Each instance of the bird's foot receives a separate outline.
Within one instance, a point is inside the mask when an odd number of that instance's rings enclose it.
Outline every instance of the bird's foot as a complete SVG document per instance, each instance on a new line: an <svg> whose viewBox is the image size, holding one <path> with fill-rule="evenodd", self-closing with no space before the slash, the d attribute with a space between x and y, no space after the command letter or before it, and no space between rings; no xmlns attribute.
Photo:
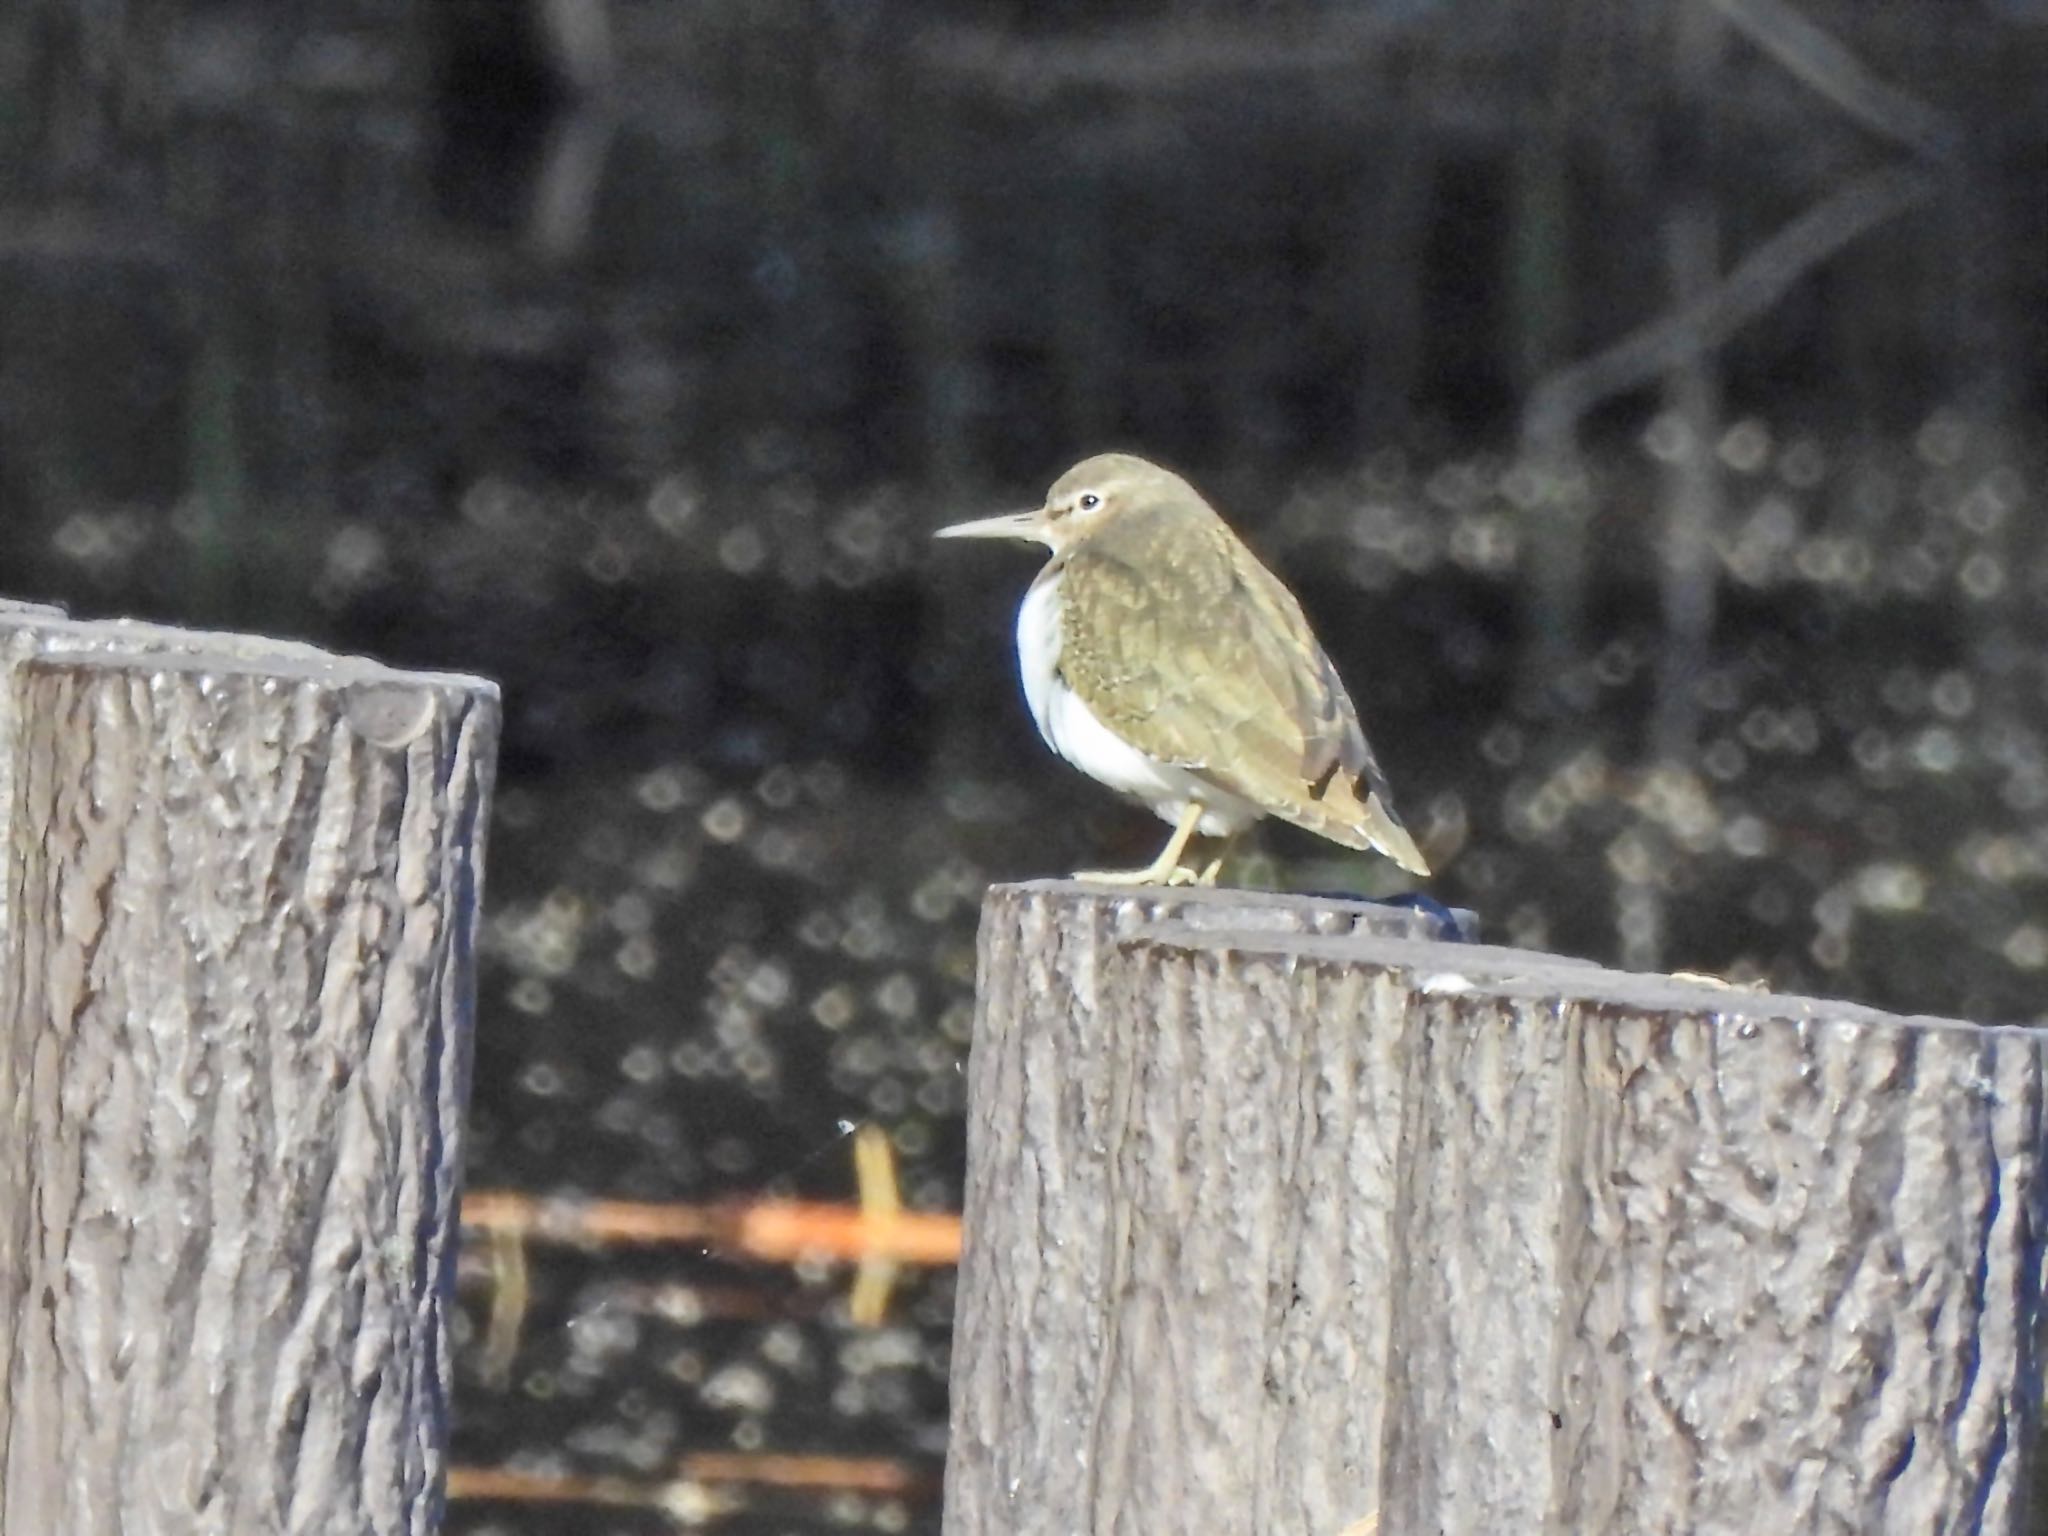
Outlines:
<svg viewBox="0 0 2048 1536"><path fill-rule="evenodd" d="M1226 860L1233 852L1242 828L1225 833L1221 843L1215 847L1213 856L1200 872L1196 883L1211 888L1217 884Z"/></svg>
<svg viewBox="0 0 2048 1536"><path fill-rule="evenodd" d="M1213 883L1213 869L1207 879L1181 864L1180 858L1205 810L1199 801L1188 801L1179 811L1174 833L1154 861L1144 869L1132 871L1078 872L1072 877L1077 881L1123 886L1165 885L1174 886Z"/></svg>
<svg viewBox="0 0 2048 1536"><path fill-rule="evenodd" d="M1179 864L1164 866L1156 864L1143 869L1120 871L1076 871L1072 877L1076 882L1130 887L1151 885L1178 886L1206 883L1197 872Z"/></svg>

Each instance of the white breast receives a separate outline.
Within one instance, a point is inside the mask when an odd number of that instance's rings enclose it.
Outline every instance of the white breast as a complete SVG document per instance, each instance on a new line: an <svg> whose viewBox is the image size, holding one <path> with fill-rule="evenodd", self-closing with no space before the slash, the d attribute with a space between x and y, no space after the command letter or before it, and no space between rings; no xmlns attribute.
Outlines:
<svg viewBox="0 0 2048 1536"><path fill-rule="evenodd" d="M1209 837L1232 834L1262 814L1250 803L1207 786L1186 770L1152 759L1115 734L1060 677L1059 572L1051 569L1034 582L1020 607L1017 624L1017 645L1024 693L1039 734L1054 751L1091 777L1151 807L1165 822L1174 823L1189 800L1199 800L1206 809L1198 830Z"/></svg>
<svg viewBox="0 0 2048 1536"><path fill-rule="evenodd" d="M1041 736L1056 751L1060 751L1051 722L1052 693L1058 684L1056 673L1061 641L1057 604L1059 573L1048 571L1033 582L1020 607L1017 622L1017 644L1020 670L1027 703Z"/></svg>

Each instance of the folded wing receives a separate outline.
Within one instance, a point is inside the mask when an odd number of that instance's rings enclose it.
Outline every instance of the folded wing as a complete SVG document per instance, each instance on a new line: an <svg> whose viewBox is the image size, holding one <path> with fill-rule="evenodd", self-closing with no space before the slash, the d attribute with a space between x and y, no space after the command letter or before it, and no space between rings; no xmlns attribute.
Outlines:
<svg viewBox="0 0 2048 1536"><path fill-rule="evenodd" d="M1060 673L1101 721L1131 744L1313 832L1352 847L1375 848L1411 872L1428 874L1427 864L1390 807L1387 788L1345 689L1293 597L1211 512L1172 509L1129 511L1064 558Z"/></svg>

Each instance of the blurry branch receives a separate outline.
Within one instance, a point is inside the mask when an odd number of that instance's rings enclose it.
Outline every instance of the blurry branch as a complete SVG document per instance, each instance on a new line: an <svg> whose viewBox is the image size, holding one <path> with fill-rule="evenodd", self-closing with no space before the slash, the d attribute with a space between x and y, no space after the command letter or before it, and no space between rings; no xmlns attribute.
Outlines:
<svg viewBox="0 0 2048 1536"><path fill-rule="evenodd" d="M804 1455L705 1451L683 1456L680 1475L702 1483L741 1483L790 1489L822 1489L855 1491L878 1495L916 1494L930 1486L929 1477L897 1460L808 1454Z"/></svg>
<svg viewBox="0 0 2048 1536"><path fill-rule="evenodd" d="M928 1477L901 1462L890 1459L776 1453L700 1452L684 1455L676 1472L679 1479L696 1484L737 1484L791 1489L853 1491L884 1496L917 1493L930 1483ZM666 1485L644 1485L612 1479L557 1478L489 1468L461 1467L450 1469L450 1498L495 1498L548 1502L564 1501L651 1505L661 1502L657 1495Z"/></svg>
<svg viewBox="0 0 2048 1536"><path fill-rule="evenodd" d="M1718 604L1718 563L1714 545L1726 515L1726 493L1714 447L1721 434L1722 392L1716 352L1703 346L1690 351L1664 378L1664 410L1677 438L1662 467L1662 522L1658 554L1658 586L1663 625L1651 720L1651 745L1657 759L1690 762L1696 749L1699 713L1698 682L1707 665ZM1663 215L1663 248L1673 307L1683 313L1711 293L1720 276L1720 223L1711 182L1694 158ZM1704 122L1730 28L1712 6L1687 8L1674 38L1673 80L1690 122ZM1622 874L1617 891L1624 962L1639 969L1662 969L1667 906L1658 881Z"/></svg>
<svg viewBox="0 0 2048 1536"><path fill-rule="evenodd" d="M581 1505L652 1510L666 1515L677 1528L693 1529L748 1509L744 1489L769 1488L805 1494L857 1494L881 1498L915 1497L932 1492L935 1479L921 1470L894 1459L782 1453L702 1452L682 1456L674 1478L661 1482L461 1465L449 1469L446 1494L450 1501L483 1501L530 1505Z"/></svg>
<svg viewBox="0 0 2048 1536"><path fill-rule="evenodd" d="M888 1302L900 1271L900 1262L892 1247L904 1216L894 1150L888 1134L875 1125L863 1125L855 1134L853 1147L860 1212L866 1226L866 1243L858 1262L855 1283L849 1299L849 1314L856 1326L879 1327L886 1316ZM958 1261L958 1234L956 1226L950 1240L953 1263Z"/></svg>
<svg viewBox="0 0 2048 1536"><path fill-rule="evenodd" d="M533 188L526 225L529 244L538 258L559 264L579 256L587 245L617 123L607 97L581 102L555 122Z"/></svg>
<svg viewBox="0 0 2048 1536"><path fill-rule="evenodd" d="M566 262L580 254L587 243L615 129L614 100L618 74L616 49L608 0L536 0L535 14L549 67L568 93L568 106L555 122L539 169L527 217L528 241L536 254L549 262Z"/></svg>
<svg viewBox="0 0 2048 1536"><path fill-rule="evenodd" d="M58 266L87 263L116 264L132 270L165 270L184 274L190 266L189 254L160 228L82 203L62 203L51 206L0 202L0 262L20 261Z"/></svg>
<svg viewBox="0 0 2048 1536"><path fill-rule="evenodd" d="M826 1259L853 1260L859 1265L848 1312L856 1326L877 1327L884 1321L891 1293L903 1266L949 1267L958 1263L962 1235L958 1215L904 1211L892 1145L886 1133L871 1124L856 1131L853 1142L859 1205L851 1208L815 1202L764 1200L711 1205L547 1199L512 1191L470 1191L463 1196L459 1220L464 1233L483 1236L494 1288L482 1355L485 1383L501 1387L509 1378L523 1329L530 1292L524 1247L528 1240L589 1248L680 1245L710 1248L766 1262L791 1264Z"/></svg>
<svg viewBox="0 0 2048 1536"><path fill-rule="evenodd" d="M943 1267L958 1261L960 1218L949 1213L902 1212L878 1221L858 1208L811 1202L774 1200L711 1206L546 1198L510 1191L479 1190L464 1196L460 1221L465 1231L508 1232L542 1243L591 1248L683 1245L703 1247L770 1262L791 1263L820 1259L858 1260L881 1253L899 1263Z"/></svg>
<svg viewBox="0 0 2048 1536"><path fill-rule="evenodd" d="M1654 736L1661 755L1686 758L1697 726L1694 684L1713 628L1715 575L1710 539L1721 518L1721 494L1709 444L1719 419L1718 386L1709 366L1712 352L1845 246L1931 196L1939 184L1936 171L1957 159L1963 135L1943 113L1875 77L1846 47L1783 0L1680 0L1676 72L1694 132L1704 120L1721 24L1738 33L1853 122L1911 151L1912 160L1858 176L1807 209L1722 275L1715 274L1718 239L1709 188L1684 188L1666 223L1667 264L1673 276L1674 307L1594 356L1551 372L1531 390L1522 414L1522 451L1562 486L1575 479L1578 426L1586 414L1607 399L1661 378L1667 381L1667 406L1683 439L1667 475L1660 592L1667 627ZM1586 522L1565 497L1532 579L1537 632L1524 682L1532 697L1543 697L1575 651L1585 569ZM1654 965L1654 955L1638 955L1631 963Z"/></svg>
<svg viewBox="0 0 2048 1536"><path fill-rule="evenodd" d="M549 60L556 74L578 95L595 95L611 91L617 75L617 55L607 0L538 0L535 13Z"/></svg>
<svg viewBox="0 0 2048 1536"><path fill-rule="evenodd" d="M1648 323L1600 354L1555 372L1533 390L1523 413L1522 434L1525 447L1541 452L1565 451L1580 419L1601 402L1670 371L1699 349L1717 346L1784 295L1800 278L1848 244L1933 195L1936 179L1918 164L1888 166L1862 175L1802 214L1745 257L1698 301Z"/></svg>
<svg viewBox="0 0 2048 1536"><path fill-rule="evenodd" d="M1962 140L1960 130L1945 114L1871 74L1847 47L1782 0L1705 0L1737 30L1790 73L1864 128L1932 160L1953 158Z"/></svg>
<svg viewBox="0 0 2048 1536"><path fill-rule="evenodd" d="M1565 452L1579 420L1600 402L1677 368L1699 349L1715 347L1780 298L1798 279L1856 239L1931 196L1937 185L1932 166L1954 159L1963 137L1944 113L1873 76L1845 46L1782 0L1696 0L1710 6L1760 49L1853 121L1915 152L1916 161L1869 172L1839 189L1780 230L1698 299L1634 332L1601 354L1559 370L1537 385L1523 411L1524 447L1549 453Z"/></svg>
<svg viewBox="0 0 2048 1536"><path fill-rule="evenodd" d="M652 1510L666 1514L676 1528L691 1528L746 1509L744 1500L732 1494L719 1494L685 1478L655 1484L622 1478L521 1471L501 1468L457 1466L449 1468L446 1492L448 1502L485 1501L519 1504L577 1505Z"/></svg>
<svg viewBox="0 0 2048 1536"><path fill-rule="evenodd" d="M1073 87L1110 87L1120 91L1192 85L1218 77L1236 78L1261 73L1349 67L1413 28L1396 15L1358 10L1327 13L1306 24L1191 22L1183 19L1168 26L1140 26L1082 36L1021 41L1011 31L969 26L934 28L921 34L912 47L920 61L941 72L975 77L987 88L1026 98Z"/></svg>
<svg viewBox="0 0 2048 1536"><path fill-rule="evenodd" d="M486 1234L492 1302L480 1354L479 1373L485 1385L493 1390L502 1390L509 1384L531 1298L531 1287L525 1242L519 1234L506 1228L494 1228Z"/></svg>

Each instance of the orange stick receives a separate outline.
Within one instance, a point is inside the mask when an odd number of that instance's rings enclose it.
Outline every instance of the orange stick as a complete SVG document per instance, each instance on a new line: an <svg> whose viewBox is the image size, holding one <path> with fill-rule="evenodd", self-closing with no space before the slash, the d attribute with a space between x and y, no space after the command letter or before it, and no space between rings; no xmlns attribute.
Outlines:
<svg viewBox="0 0 2048 1536"><path fill-rule="evenodd" d="M618 1479L527 1474L499 1468L456 1466L449 1468L446 1491L449 1500L501 1500L510 1502L581 1503L638 1508L660 1502L659 1486L638 1484Z"/></svg>
<svg viewBox="0 0 2048 1536"><path fill-rule="evenodd" d="M449 1469L446 1493L450 1500L494 1500L537 1503L582 1503L624 1507L652 1506L664 1502L679 1481L704 1485L747 1485L803 1491L854 1492L880 1496L914 1495L934 1488L932 1475L891 1459L776 1453L704 1452L684 1455L673 1481L649 1482L617 1478L527 1473L501 1468L456 1466Z"/></svg>
<svg viewBox="0 0 2048 1536"><path fill-rule="evenodd" d="M743 1483L783 1488L862 1492L877 1495L898 1495L915 1493L932 1486L933 1478L899 1462L889 1459L778 1453L701 1452L684 1455L679 1469L683 1477L705 1483Z"/></svg>
<svg viewBox="0 0 2048 1536"><path fill-rule="evenodd" d="M856 1260L871 1257L891 1258L912 1265L943 1267L958 1264L961 1245L961 1218L951 1213L902 1212L880 1219L858 1208L807 1202L763 1202L736 1209L735 1247L752 1256L785 1262L811 1257L829 1257Z"/></svg>
<svg viewBox="0 0 2048 1536"><path fill-rule="evenodd" d="M568 1200L537 1197L514 1191L476 1190L463 1196L460 1220L465 1229L521 1235L539 1241L582 1246L703 1245L778 1264L818 1258L851 1261L879 1257L919 1266L940 1267L958 1264L961 1239L960 1217L950 1213L898 1212L883 1214L823 1202L771 1201L704 1206L608 1200Z"/></svg>

